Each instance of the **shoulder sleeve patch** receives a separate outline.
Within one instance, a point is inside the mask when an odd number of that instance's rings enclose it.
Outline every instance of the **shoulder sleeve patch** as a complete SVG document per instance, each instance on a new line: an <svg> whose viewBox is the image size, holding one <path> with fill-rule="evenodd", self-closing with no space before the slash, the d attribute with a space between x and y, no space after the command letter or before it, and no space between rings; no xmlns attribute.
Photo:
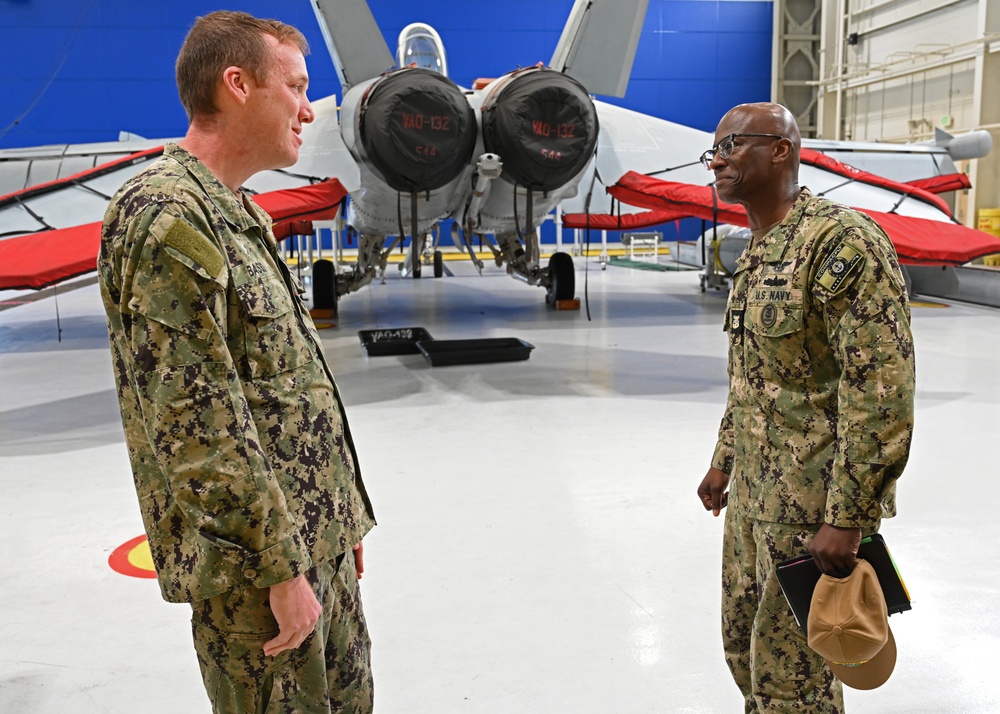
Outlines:
<svg viewBox="0 0 1000 714"><path fill-rule="evenodd" d="M850 284L849 278L857 274L865 263L865 258L861 252L849 244L843 243L825 262L815 280L817 284L826 289L832 295L836 295Z"/></svg>
<svg viewBox="0 0 1000 714"><path fill-rule="evenodd" d="M217 278L221 273L224 263L222 255L216 246L212 244L210 240L196 230L184 220L175 219L168 229L163 238L163 243L186 256L200 265L212 276Z"/></svg>

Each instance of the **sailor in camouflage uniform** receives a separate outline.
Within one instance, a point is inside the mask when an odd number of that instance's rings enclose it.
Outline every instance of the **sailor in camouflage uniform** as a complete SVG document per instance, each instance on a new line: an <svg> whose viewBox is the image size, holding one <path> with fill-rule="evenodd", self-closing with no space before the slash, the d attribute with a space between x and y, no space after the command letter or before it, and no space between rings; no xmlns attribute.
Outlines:
<svg viewBox="0 0 1000 714"><path fill-rule="evenodd" d="M717 515L727 506L724 541L722 625L726 660L751 712L843 712L842 688L822 658L810 649L783 596L775 575L775 564L809 550L824 573L843 578L853 569L862 534L877 532L881 519L895 515L895 486L908 458L913 426L914 358L908 301L894 248L880 227L863 214L810 193L798 184L799 132L791 113L776 104L736 106L719 122L715 147L702 158L715 175L719 198L745 206L753 236L738 263L724 321L729 340L729 397L711 467L697 490L704 507Z"/></svg>
<svg viewBox="0 0 1000 714"><path fill-rule="evenodd" d="M256 171L289 166L297 160L302 125L314 119L306 93L305 38L293 27L239 13L219 12L197 19L177 59L178 88L192 124L182 142L167 145L161 159L126 183L112 199L103 226L99 270L124 429L142 515L163 598L171 602L191 602L194 643L206 687L215 712L371 712L370 644L360 598L361 540L374 524L342 402L296 280L279 257L270 219L240 187Z"/></svg>

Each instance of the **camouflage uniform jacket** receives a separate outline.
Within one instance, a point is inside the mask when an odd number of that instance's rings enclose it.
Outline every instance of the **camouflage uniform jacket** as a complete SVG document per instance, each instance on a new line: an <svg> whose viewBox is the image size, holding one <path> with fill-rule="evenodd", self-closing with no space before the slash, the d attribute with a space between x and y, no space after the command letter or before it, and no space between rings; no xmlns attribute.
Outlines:
<svg viewBox="0 0 1000 714"><path fill-rule="evenodd" d="M170 602L198 601L243 585L265 587L294 577L320 563L334 558L359 541L375 523L339 394L310 317L298 293L298 284L278 255L269 217L246 195L234 196L194 155L169 143L162 158L127 182L113 198L105 217L98 268L125 435L141 512L163 597Z"/></svg>
<svg viewBox="0 0 1000 714"><path fill-rule="evenodd" d="M731 475L729 505L758 520L789 523L827 523L870 530L884 517L895 515L895 484L907 461L913 429L914 358L909 306L895 250L882 229L864 214L812 194L804 188L783 221L761 238L753 238L738 262L724 323L729 339L729 398L711 465Z"/></svg>

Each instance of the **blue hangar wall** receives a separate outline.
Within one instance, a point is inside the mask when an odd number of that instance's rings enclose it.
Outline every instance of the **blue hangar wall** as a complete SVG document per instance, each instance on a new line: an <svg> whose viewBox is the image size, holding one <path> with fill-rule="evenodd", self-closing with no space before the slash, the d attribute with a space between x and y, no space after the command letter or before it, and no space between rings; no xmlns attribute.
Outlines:
<svg viewBox="0 0 1000 714"><path fill-rule="evenodd" d="M226 4L215 0L178 0L168 3L127 0L0 0L0 127L0 148L49 144L115 140L122 129L151 138L183 135L187 124L174 85L173 62L193 17L224 7L280 19L302 28L312 47L310 97L342 94L308 0L246 0ZM770 92L772 3L747 1L650 0L626 97L613 103L710 131L724 112L738 102L768 100ZM444 39L452 77L466 87L477 77L490 77L550 59L573 0L482 0L478 2L391 0L368 0L372 11L393 51L399 31L408 23L421 20L434 26Z"/></svg>
<svg viewBox="0 0 1000 714"><path fill-rule="evenodd" d="M186 129L186 119L176 93L173 72L175 56L194 17L218 9L240 9L259 16L274 17L301 28L313 49L307 61L311 77L310 98L343 94L308 0L247 0L225 3L214 0L175 0L169 3L128 0L0 0L0 126L0 148L116 140L121 130L151 138L181 137ZM727 109L740 102L768 100L770 94L772 2L746 0L650 0L625 98L603 100L710 132ZM368 0L372 12L393 52L401 28L414 21L427 22L437 29L445 44L451 76L459 85L468 86L478 77L494 77L516 68L549 61L574 0L482 0L475 2L448 0Z"/></svg>

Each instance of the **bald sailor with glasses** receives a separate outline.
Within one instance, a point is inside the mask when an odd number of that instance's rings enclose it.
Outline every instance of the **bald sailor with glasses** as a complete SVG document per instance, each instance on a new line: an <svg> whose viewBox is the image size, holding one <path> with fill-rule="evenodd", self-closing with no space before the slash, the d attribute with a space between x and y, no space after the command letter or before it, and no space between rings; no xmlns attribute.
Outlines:
<svg viewBox="0 0 1000 714"><path fill-rule="evenodd" d="M702 506L716 516L725 511L722 577L722 629L726 661L745 699L745 712L844 712L842 686L820 656L810 649L782 594L774 565L809 550L824 573L843 578L853 570L861 538L878 530L882 519L896 515L896 483L907 461L913 432L914 357L909 305L895 250L883 230L864 214L811 193L797 182L801 138L793 115L778 104L762 103L736 106L723 117L715 134L715 145L700 157L714 176L719 200L745 206L752 235L735 272L725 318L729 347L729 395L711 465L697 490Z"/></svg>

